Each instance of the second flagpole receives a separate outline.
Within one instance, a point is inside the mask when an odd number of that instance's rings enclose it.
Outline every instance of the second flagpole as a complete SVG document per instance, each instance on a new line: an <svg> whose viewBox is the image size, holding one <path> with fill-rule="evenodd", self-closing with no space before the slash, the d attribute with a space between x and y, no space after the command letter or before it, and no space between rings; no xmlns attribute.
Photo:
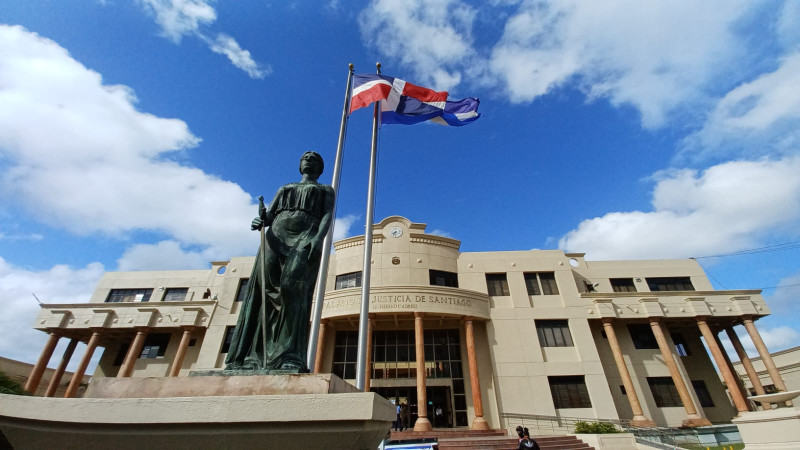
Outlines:
<svg viewBox="0 0 800 450"><path fill-rule="evenodd" d="M364 250L364 258L362 274L362 284L361 307L359 322L358 347L356 374L356 388L364 391L366 371L370 362L366 361L367 347L367 335L369 331L369 301L373 231L375 186L377 158L377 141L380 117L380 102L375 102L373 120L368 193L366 216ZM376 67L377 74L380 75L381 64L377 62Z"/></svg>
<svg viewBox="0 0 800 450"><path fill-rule="evenodd" d="M307 366L312 372L316 372L315 364L317 352L325 350L318 348L319 330L321 320L330 255L335 223L336 209L338 202L341 169L350 105L350 100L352 88L352 79L354 71L354 65L350 63L343 109L331 185L335 195L333 215L334 219L325 238L324 237L320 266L317 279L307 355Z"/></svg>

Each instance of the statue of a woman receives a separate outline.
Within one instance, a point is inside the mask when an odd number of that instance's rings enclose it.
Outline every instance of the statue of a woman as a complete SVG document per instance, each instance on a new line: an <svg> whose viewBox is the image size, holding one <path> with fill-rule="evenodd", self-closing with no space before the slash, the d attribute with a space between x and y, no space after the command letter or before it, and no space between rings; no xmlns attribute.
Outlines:
<svg viewBox="0 0 800 450"><path fill-rule="evenodd" d="M290 373L307 373L306 356L308 343L310 312L314 288L319 267L323 241L333 220L334 194L332 187L316 183L324 168L322 157L315 152L305 152L300 161L301 182L284 185L278 190L273 200L252 223L252 229L259 230L266 226L266 248L260 248L247 286L246 294L226 359L226 370L275 370ZM266 292L266 302L262 301L262 292Z"/></svg>

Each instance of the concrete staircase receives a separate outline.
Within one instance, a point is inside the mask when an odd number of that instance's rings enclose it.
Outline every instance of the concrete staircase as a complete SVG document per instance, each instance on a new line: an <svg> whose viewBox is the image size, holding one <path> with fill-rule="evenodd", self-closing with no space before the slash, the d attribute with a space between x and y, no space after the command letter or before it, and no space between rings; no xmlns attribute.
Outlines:
<svg viewBox="0 0 800 450"><path fill-rule="evenodd" d="M470 449L487 450L509 450L518 448L518 437L508 435L507 431L502 429L488 430L437 429L429 432L418 432L408 431L391 433L391 441L401 441L421 439L436 439L438 443L438 448L442 450L466 450ZM575 436L538 436L534 438L539 445L541 450L595 450Z"/></svg>

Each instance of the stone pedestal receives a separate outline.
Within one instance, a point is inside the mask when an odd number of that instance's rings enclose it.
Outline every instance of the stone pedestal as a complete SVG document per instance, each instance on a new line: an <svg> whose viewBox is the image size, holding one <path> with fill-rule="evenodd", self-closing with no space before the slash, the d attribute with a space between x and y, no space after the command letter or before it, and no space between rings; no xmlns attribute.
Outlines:
<svg viewBox="0 0 800 450"><path fill-rule="evenodd" d="M743 413L731 421L738 427L742 440L745 444L747 450L769 450L796 449L800 448L800 410L793 408L786 407L761 411ZM800 395L800 390L748 397L750 400L777 403L789 402Z"/></svg>
<svg viewBox="0 0 800 450"><path fill-rule="evenodd" d="M87 393L91 397L66 399L0 395L0 428L16 450L47 448L123 449L160 448L184 449L251 448L330 448L375 449L386 435L395 417L395 406L375 393L349 392L354 388L335 376L310 374L289 376L138 378L95 380ZM268 394L274 391L293 392L289 394Z"/></svg>

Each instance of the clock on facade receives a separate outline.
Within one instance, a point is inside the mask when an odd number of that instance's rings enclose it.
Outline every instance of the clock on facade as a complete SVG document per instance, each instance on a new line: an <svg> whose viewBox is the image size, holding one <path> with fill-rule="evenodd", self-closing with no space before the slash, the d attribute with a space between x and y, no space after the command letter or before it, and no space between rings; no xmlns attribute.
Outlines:
<svg viewBox="0 0 800 450"><path fill-rule="evenodd" d="M396 238L400 237L403 233L403 229L398 226L392 226L389 231L391 236L395 238Z"/></svg>

